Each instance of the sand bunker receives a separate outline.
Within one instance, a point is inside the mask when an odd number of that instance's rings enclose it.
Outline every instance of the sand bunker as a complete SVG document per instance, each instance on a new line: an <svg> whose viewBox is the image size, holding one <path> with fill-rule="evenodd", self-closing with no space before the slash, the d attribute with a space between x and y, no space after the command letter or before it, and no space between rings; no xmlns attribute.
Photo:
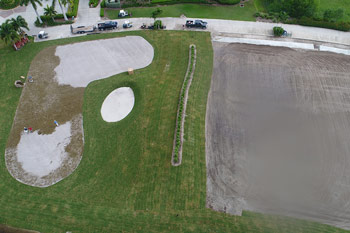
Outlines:
<svg viewBox="0 0 350 233"><path fill-rule="evenodd" d="M115 122L119 121L123 119L131 112L134 105L135 100L133 90L129 87L123 87L115 90L110 93L105 99L102 105L101 110L101 114L103 119L107 122Z"/></svg>
<svg viewBox="0 0 350 233"><path fill-rule="evenodd" d="M68 122L63 125L58 126L55 131L51 134L47 135L39 135L37 131L30 133L22 133L20 141L17 148L18 160L22 165L22 168L27 172L40 177L46 176L46 175L60 167L64 159L68 155L65 149L70 142L71 132L71 124L72 123Z"/></svg>
<svg viewBox="0 0 350 233"><path fill-rule="evenodd" d="M109 77L119 73L126 72L129 68L138 69L146 67L152 62L154 54L153 48L144 38L137 36L129 36L127 37L93 41L78 43L57 47L56 54L61 60L59 66L55 69L57 82L61 85L70 85L74 87L85 87L92 81Z"/></svg>
<svg viewBox="0 0 350 233"><path fill-rule="evenodd" d="M145 67L152 62L154 52L152 47L143 37L131 36L129 37L117 38L85 42L55 47L50 47L43 50L32 61L28 75L33 76L35 82L26 84L23 89L11 131L8 140L5 153L6 166L10 174L17 180L25 184L38 187L46 187L54 184L68 176L75 170L81 161L84 145L84 137L82 111L84 88L92 81L108 77L126 71L130 68L136 69ZM101 109L101 113L106 121L117 121L123 119L132 110L134 103L134 96L131 88L120 88L111 93L106 99ZM33 128L34 133L23 133L24 126ZM54 120L61 125L56 127Z"/></svg>

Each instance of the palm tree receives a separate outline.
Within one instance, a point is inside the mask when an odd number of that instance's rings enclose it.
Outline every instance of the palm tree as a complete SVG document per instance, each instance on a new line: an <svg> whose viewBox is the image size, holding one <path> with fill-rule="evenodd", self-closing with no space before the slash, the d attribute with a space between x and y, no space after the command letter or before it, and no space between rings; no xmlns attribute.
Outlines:
<svg viewBox="0 0 350 233"><path fill-rule="evenodd" d="M46 8L44 8L44 15L52 18L52 19L55 23L54 16L57 15L57 12L54 8L54 6L50 6L48 4Z"/></svg>
<svg viewBox="0 0 350 233"><path fill-rule="evenodd" d="M29 30L28 25L24 18L23 17L19 15L19 16L16 17L18 18L13 18L10 20L11 24L15 31L19 32L20 33L24 32L23 31L22 28L24 28L28 30Z"/></svg>
<svg viewBox="0 0 350 233"><path fill-rule="evenodd" d="M64 20L67 21L68 21L68 19L65 12L63 8L63 6L66 6L67 2L67 0L58 0L58 2L59 4L64 17Z"/></svg>
<svg viewBox="0 0 350 233"><path fill-rule="evenodd" d="M26 5L24 6L28 6L29 2L32 5L36 13L38 19L41 25L43 23L40 17L40 16L37 11L37 5L38 3L41 7L42 5L41 0L19 0L21 1L20 4L21 6Z"/></svg>
<svg viewBox="0 0 350 233"><path fill-rule="evenodd" d="M20 38L18 33L17 32L13 27L9 20L5 21L0 27L0 37L5 43L6 44L13 43L19 39Z"/></svg>

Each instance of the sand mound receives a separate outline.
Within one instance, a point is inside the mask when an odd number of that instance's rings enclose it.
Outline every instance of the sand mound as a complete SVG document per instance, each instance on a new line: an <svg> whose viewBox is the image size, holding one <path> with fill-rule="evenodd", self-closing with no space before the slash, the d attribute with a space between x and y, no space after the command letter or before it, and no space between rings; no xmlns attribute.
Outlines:
<svg viewBox="0 0 350 233"><path fill-rule="evenodd" d="M131 112L134 105L135 100L133 90L129 87L122 87L117 89L116 89L109 94L105 99L102 105L101 110L101 114L103 119L107 122L115 122L119 121L123 119Z"/></svg>

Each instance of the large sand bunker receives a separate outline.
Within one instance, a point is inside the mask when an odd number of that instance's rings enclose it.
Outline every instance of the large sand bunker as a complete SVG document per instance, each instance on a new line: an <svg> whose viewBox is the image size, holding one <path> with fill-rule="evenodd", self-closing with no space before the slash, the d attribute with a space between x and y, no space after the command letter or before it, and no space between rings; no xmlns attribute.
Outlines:
<svg viewBox="0 0 350 233"><path fill-rule="evenodd" d="M105 78L128 70L128 68L139 69L147 66L152 62L154 53L153 48L146 40L138 36L127 36L129 37L92 41L79 43L57 47L56 52L56 56L61 57L60 64L55 68L57 81L61 85L70 85L74 87L85 87L92 81Z"/></svg>
<svg viewBox="0 0 350 233"><path fill-rule="evenodd" d="M206 126L207 183L207 206L217 210L240 215L242 210L249 210L268 213L289 215L318 221L344 228L350 229L350 213L348 209L350 204L350 58L346 56L312 51L297 51L285 48L238 44L214 43L214 72L208 102Z"/></svg>
<svg viewBox="0 0 350 233"><path fill-rule="evenodd" d="M82 109L84 88L92 81L108 77L126 71L130 68L141 68L150 64L154 54L152 46L142 37L132 36L127 37L85 42L68 45L47 48L40 52L32 62L29 73L34 79L34 83L27 83L22 92L5 153L6 165L11 175L20 182L33 186L46 187L58 182L72 173L78 166L82 157L84 143ZM23 133L24 127L32 128L33 132ZM54 121L58 122L59 126L54 125Z"/></svg>

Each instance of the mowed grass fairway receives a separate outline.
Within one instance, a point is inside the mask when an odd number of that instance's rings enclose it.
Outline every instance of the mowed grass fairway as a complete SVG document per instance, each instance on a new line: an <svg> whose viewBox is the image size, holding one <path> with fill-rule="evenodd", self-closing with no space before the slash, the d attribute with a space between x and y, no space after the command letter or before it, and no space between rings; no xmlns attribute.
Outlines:
<svg viewBox="0 0 350 233"><path fill-rule="evenodd" d="M141 31L137 32L103 34L29 44L16 53L9 47L0 49L0 136L0 149L2 153L0 157L0 224L46 232L238 232L343 232L342 230L326 225L296 219L245 212L242 217L232 216L206 209L205 119L207 96L211 79L213 57L210 34L201 32ZM89 40L115 37L127 35L141 35L152 44L155 50L155 56L152 64L144 69L135 71L133 76L122 74L91 83L85 91L84 104L84 120L85 142L83 158L77 170L64 180L48 188L35 188L21 184L12 178L5 167L4 150L21 92L13 87L13 83L22 75L26 75L31 61L38 52L45 47ZM180 167L172 167L170 162L178 98L188 62L188 49L191 42L197 45L197 59L196 70L190 90L185 127L185 139L182 164ZM122 86L129 86L133 88L136 102L134 108L128 117L117 123L107 123L102 120L99 109L105 97L113 90Z"/></svg>
<svg viewBox="0 0 350 233"><path fill-rule="evenodd" d="M213 5L191 4L178 4L165 6L153 7L141 7L127 8L127 10L132 13L132 17L151 17L152 12L159 8L163 11L162 12L159 17L180 17L183 13L186 17L197 18L227 19L231 20L255 21L254 13L258 12L257 11L252 0L245 3L245 7L241 8L238 4L233 6L225 5L227 6ZM119 10L113 10L109 9L105 11L110 19L117 19L118 17Z"/></svg>
<svg viewBox="0 0 350 233"><path fill-rule="evenodd" d="M343 17L338 21L343 21L350 22L350 0L334 0L330 1L326 0L316 0L316 1L318 4L318 14L323 15L324 11L328 9L335 10L339 9L343 9L344 10L344 14Z"/></svg>

